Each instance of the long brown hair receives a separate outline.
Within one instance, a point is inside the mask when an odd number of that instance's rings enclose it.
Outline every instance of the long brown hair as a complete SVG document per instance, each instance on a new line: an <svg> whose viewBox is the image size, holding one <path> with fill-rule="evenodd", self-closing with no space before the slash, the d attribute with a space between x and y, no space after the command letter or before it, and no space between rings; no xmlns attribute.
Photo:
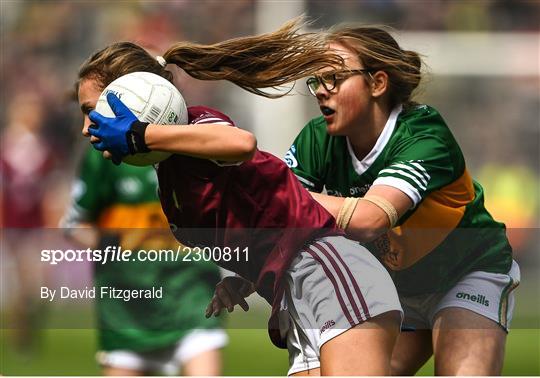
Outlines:
<svg viewBox="0 0 540 378"><path fill-rule="evenodd" d="M341 25L329 30L326 41L338 43L357 53L365 68L376 71L381 70L387 73L389 78L389 106L393 107L400 103L407 107L412 104L413 93L418 86L422 78L421 68L423 63L420 55L416 52L402 49L385 27L381 26L355 26Z"/></svg>
<svg viewBox="0 0 540 378"><path fill-rule="evenodd" d="M287 93L269 93L261 89L279 86L312 74L325 67L342 65L344 61L337 55L328 53L323 35L318 33L300 33L299 30L306 25L302 18L297 18L285 24L277 31L256 36L241 37L210 45L205 45L188 42L179 42L170 47L163 55L167 63L177 65L192 77L203 80L227 80L252 93L271 98L282 96ZM140 46L130 42L119 42L111 45L93 54L81 67L78 74L79 82L86 78L97 79L103 88L120 76L137 71L148 71L164 77L172 82L172 74L161 66L156 59Z"/></svg>

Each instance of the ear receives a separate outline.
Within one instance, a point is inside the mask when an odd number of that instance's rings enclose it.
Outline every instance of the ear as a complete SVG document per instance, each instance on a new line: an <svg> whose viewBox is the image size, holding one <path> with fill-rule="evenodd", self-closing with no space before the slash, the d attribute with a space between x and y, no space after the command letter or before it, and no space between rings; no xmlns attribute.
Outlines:
<svg viewBox="0 0 540 378"><path fill-rule="evenodd" d="M370 86L371 84L371 93L373 97L379 97L383 95L387 92L388 86L388 76L386 72L382 71L378 71L370 75L371 77Z"/></svg>

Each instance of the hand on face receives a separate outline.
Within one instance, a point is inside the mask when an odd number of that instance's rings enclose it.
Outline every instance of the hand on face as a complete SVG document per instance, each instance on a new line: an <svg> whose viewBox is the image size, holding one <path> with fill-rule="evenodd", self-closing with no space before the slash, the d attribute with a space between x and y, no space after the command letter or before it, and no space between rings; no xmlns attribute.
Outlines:
<svg viewBox="0 0 540 378"><path fill-rule="evenodd" d="M102 141L97 137L90 134L89 130L93 124L89 117L89 113L95 108L99 97L102 91L100 84L94 79L84 79L79 83L78 94L78 99L80 104L81 110L84 115L84 121L82 131L83 136L90 138L90 143L94 144ZM119 164L121 159L117 158L113 158L113 154L108 151L103 151L103 157L110 160L113 159L114 164Z"/></svg>
<svg viewBox="0 0 540 378"><path fill-rule="evenodd" d="M88 133L92 136L97 138L93 144L94 148L100 151L107 151L112 155L113 163L119 164L124 157L131 153L128 140L129 132L134 122L138 121L137 117L126 107L116 95L109 93L107 96L107 101L114 113L116 117L112 118L105 117L95 111L89 112L89 117L93 124L88 129Z"/></svg>

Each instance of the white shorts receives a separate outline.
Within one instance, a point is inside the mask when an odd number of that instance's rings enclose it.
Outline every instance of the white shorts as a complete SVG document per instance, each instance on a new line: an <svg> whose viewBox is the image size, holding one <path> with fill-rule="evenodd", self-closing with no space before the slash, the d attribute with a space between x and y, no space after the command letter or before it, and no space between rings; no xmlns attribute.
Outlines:
<svg viewBox="0 0 540 378"><path fill-rule="evenodd" d="M96 355L96 359L100 365L135 370L142 372L149 372L162 375L178 375L180 371L182 364L199 354L207 351L222 348L228 343L228 335L221 329L196 329L187 334L175 344L155 351L139 352L127 350L99 351Z"/></svg>
<svg viewBox="0 0 540 378"><path fill-rule="evenodd" d="M286 286L279 315L281 337L286 338L290 365L288 375L299 372L320 367L320 349L324 343L361 323L385 312L394 311L402 312L396 289L388 273L381 263L365 248L358 243L342 237L327 237L314 242L299 253L284 276Z"/></svg>
<svg viewBox="0 0 540 378"><path fill-rule="evenodd" d="M427 329L432 329L436 314L444 308L455 307L467 309L494 321L507 331L513 315L514 305L514 295L513 291L520 283L520 272L518 264L513 260L510 271L506 274L491 273L479 271L475 271L466 275L452 288L447 292L405 297L400 297L405 315L402 330Z"/></svg>

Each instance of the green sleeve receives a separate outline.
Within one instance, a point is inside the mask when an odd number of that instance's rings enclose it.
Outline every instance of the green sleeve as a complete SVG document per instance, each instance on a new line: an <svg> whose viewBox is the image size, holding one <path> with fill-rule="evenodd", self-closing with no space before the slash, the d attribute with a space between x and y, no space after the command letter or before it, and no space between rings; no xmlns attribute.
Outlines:
<svg viewBox="0 0 540 378"><path fill-rule="evenodd" d="M84 221L91 222L96 220L102 210L110 203L114 201L112 184L108 178L111 177L110 172L111 163L103 158L101 153L90 147L86 150L79 167L78 175L74 183L73 188L72 196L74 207L83 214Z"/></svg>
<svg viewBox="0 0 540 378"><path fill-rule="evenodd" d="M322 192L325 180L323 167L322 148L321 134L318 119L314 119L305 126L296 138L289 150L286 154L284 160L297 177L304 187L309 190L315 192ZM323 131L326 134L325 128Z"/></svg>
<svg viewBox="0 0 540 378"><path fill-rule="evenodd" d="M390 148L385 161L385 168L381 169L373 185L381 184L388 185L398 188L410 197L416 205L431 192L439 189L449 184L462 175L465 169L463 157L460 149L452 135L439 116L427 123L425 118L421 118L410 120L410 124L404 125L406 132L402 132L395 143Z"/></svg>

